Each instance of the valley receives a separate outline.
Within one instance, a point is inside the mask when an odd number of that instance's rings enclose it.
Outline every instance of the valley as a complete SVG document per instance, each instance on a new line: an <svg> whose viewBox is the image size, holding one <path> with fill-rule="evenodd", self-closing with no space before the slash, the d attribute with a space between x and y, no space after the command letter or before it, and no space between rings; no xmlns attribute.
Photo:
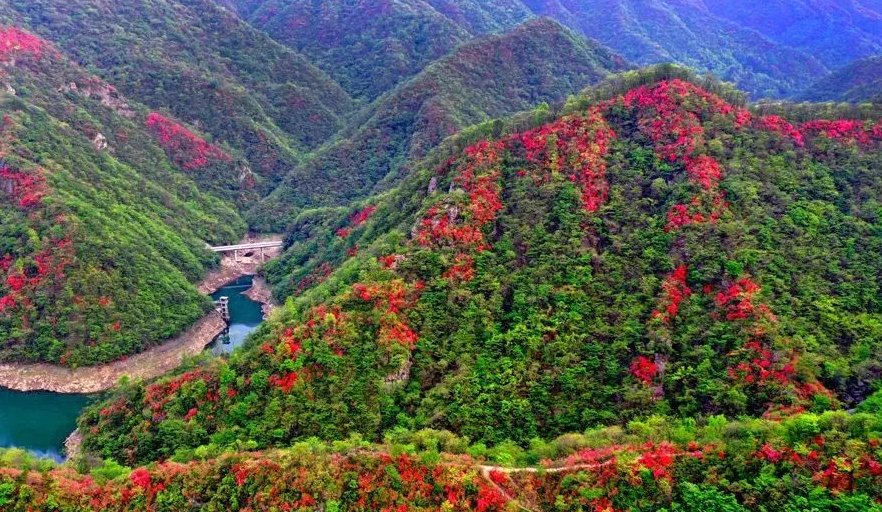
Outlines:
<svg viewBox="0 0 882 512"><path fill-rule="evenodd" d="M161 347L132 357L123 365L96 368L91 366L80 372L48 366L0 368L0 447L21 447L60 461L64 459L63 451L64 441L76 427L76 419L91 398L86 394L106 391L116 385L123 376L134 381L151 379L173 370L180 365L182 358L195 356L207 350L217 356L228 354L243 343L246 338L263 320L262 306L244 295L251 287L251 276L245 276L219 288L211 297L218 299L222 296L230 296L230 319L225 323L214 313L199 322L184 336L187 340L186 345L172 342Z"/></svg>
<svg viewBox="0 0 882 512"><path fill-rule="evenodd" d="M769 512L882 512L882 5L879 0L732 2L709 0L130 0L0 0L0 512Z"/></svg>

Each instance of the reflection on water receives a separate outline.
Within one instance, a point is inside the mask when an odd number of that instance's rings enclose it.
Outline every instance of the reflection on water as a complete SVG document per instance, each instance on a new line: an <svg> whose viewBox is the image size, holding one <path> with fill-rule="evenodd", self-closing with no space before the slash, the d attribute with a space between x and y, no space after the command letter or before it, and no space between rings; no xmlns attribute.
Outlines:
<svg viewBox="0 0 882 512"><path fill-rule="evenodd" d="M255 330L263 321L263 315L261 304L252 300L243 294L252 286L253 276L244 276L222 288L212 295L214 300L218 300L222 297L228 297L231 317L227 332L218 337L211 346L212 351L217 355L230 353L237 347L242 345L249 334Z"/></svg>

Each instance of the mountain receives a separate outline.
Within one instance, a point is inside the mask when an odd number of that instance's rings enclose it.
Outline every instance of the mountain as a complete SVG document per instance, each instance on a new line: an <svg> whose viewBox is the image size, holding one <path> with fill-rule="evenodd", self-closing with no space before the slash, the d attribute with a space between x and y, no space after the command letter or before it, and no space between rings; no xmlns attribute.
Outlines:
<svg viewBox="0 0 882 512"><path fill-rule="evenodd" d="M280 212L318 205L341 205L350 200L365 197L374 189L386 187L408 173L406 163L420 159L446 137L469 125L511 114L543 102L555 103L614 72L629 67L623 59L600 45L587 41L549 19L535 19L503 34L487 36L461 46L370 106L346 129L338 135L339 141L317 152L314 158L292 171L287 178L252 214L252 225L263 227L260 220L286 221Z"/></svg>
<svg viewBox="0 0 882 512"><path fill-rule="evenodd" d="M498 32L502 32L522 23L532 17L532 13L530 9L525 3L517 0L426 0L434 9L474 35L481 35Z"/></svg>
<svg viewBox="0 0 882 512"><path fill-rule="evenodd" d="M277 179L298 162L299 154L318 146L344 125L344 117L353 109L352 100L337 84L303 58L246 24L237 16L207 0L172 0L120 2L81 0L60 3L54 0L17 1L3 0L0 4L0 17L39 33L118 88L125 95L192 124L218 141L223 141L245 156L257 178Z"/></svg>
<svg viewBox="0 0 882 512"><path fill-rule="evenodd" d="M233 203L255 194L240 159L233 156L228 149L208 142L176 121L158 114L120 94L115 87L75 64L51 43L16 27L1 27L0 32L0 110L3 120L0 155L0 361L42 361L72 366L109 362L144 349L184 330L213 307L191 284L218 261L216 256L205 249L205 242L235 241L246 229Z"/></svg>
<svg viewBox="0 0 882 512"><path fill-rule="evenodd" d="M318 0L237 0L238 11L244 13L251 24L269 34L276 40L305 55L335 79L351 96L372 100L418 72L430 63L444 56L459 44L471 38L469 33L422 1L402 0L384 0L380 2L329 2Z"/></svg>
<svg viewBox="0 0 882 512"><path fill-rule="evenodd" d="M531 17L547 16L588 37L597 39L639 65L674 61L734 82L756 97L782 97L791 95L822 76L827 69L817 58L835 54L841 42L833 39L801 40L794 38L779 41L780 34L754 23L754 19L738 6L725 8L720 3L685 0L597 0L507 0L499 3L482 0L394 0L378 3L354 2L323 2L319 0L222 0L240 12L244 18L282 43L302 53L340 82L351 95L372 100L465 41L477 36L505 31ZM823 26L831 15L816 9L805 14L804 25ZM775 19L793 19L795 15L783 3L777 11L765 6L759 11ZM852 11L871 19L874 15L856 7ZM868 23L854 22L868 32L874 30ZM827 59L833 67L841 63Z"/></svg>
<svg viewBox="0 0 882 512"><path fill-rule="evenodd" d="M882 55L856 61L820 80L797 97L804 101L832 101L857 103L871 101L882 103Z"/></svg>
<svg viewBox="0 0 882 512"><path fill-rule="evenodd" d="M881 120L815 120L795 125L778 116L758 116L741 107L745 95L675 68L665 67L616 77L570 102L561 116L539 111L462 133L428 156L399 187L373 199L357 215L340 214L322 243L347 254L348 260L326 267L268 321L244 349L230 358L203 362L151 384L128 386L86 411L79 421L86 451L129 464L237 448L261 449L309 439L339 440L355 434L371 443L421 429L445 430L486 446L525 446L603 425L619 427L616 444L631 443L620 429L655 415L660 423L710 421L711 416L758 417L793 423L793 439L821 429L819 415L843 418L842 410L871 406L882 375L880 311L882 188L877 177L882 153ZM758 453L735 462L741 467L782 460L782 452L758 431L731 433ZM688 443L692 435L686 430L678 441ZM665 452L666 466L678 456Z"/></svg>
<svg viewBox="0 0 882 512"><path fill-rule="evenodd" d="M882 53L882 3L877 0L851 0L844 2L832 2L821 0L783 0L761 1L752 0L735 2L723 0L702 0L705 7L716 15L748 28L754 29L773 41L803 50L814 56L831 69L836 69L851 61Z"/></svg>
<svg viewBox="0 0 882 512"><path fill-rule="evenodd" d="M644 65L662 62L675 62L702 71L710 71L722 79L736 83L755 97L781 97L794 93L822 76L826 70L822 64L799 47L787 47L734 21L722 19L704 7L701 1L681 0L550 0L527 2L536 14L555 18L570 27L609 46L631 61Z"/></svg>

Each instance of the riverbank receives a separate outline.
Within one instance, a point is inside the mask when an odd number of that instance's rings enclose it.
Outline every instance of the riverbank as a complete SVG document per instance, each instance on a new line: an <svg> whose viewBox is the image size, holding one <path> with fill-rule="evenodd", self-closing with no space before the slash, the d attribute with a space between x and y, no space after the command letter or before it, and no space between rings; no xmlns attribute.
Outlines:
<svg viewBox="0 0 882 512"><path fill-rule="evenodd" d="M261 304L264 320L268 319L271 313L276 306L272 298L272 289L268 282L263 278L255 275L252 282L252 286L243 294L252 300Z"/></svg>
<svg viewBox="0 0 882 512"><path fill-rule="evenodd" d="M0 386L17 391L48 391L60 393L71 393L86 394L104 391L115 386L124 375L135 381L152 379L177 368L185 357L197 355L220 334L225 330L226 324L219 313L213 312L201 319L189 329L174 339L123 360L100 366L84 367L74 369L41 363L37 364L0 364Z"/></svg>
<svg viewBox="0 0 882 512"><path fill-rule="evenodd" d="M61 393L89 394L107 390L115 386L124 375L135 381L155 378L176 369L185 357L198 355L228 327L220 314L213 311L177 337L126 359L105 365L73 369L44 363L30 364L0 364L0 386L16 391L47 391ZM236 260L232 255L224 256L218 269L212 270L198 286L199 292L209 295L231 282L241 277L255 274L262 263L278 256L282 252L277 248L265 250L262 262L259 254L242 255ZM245 293L248 297L262 304L265 317L272 308L270 286L262 279L255 277L253 287ZM242 243L276 240L281 240L278 236L245 237Z"/></svg>

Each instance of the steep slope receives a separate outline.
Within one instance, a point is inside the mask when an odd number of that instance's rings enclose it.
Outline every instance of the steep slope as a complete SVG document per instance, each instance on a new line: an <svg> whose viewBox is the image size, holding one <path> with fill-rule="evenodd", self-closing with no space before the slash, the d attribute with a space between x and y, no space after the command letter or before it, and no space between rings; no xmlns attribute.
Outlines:
<svg viewBox="0 0 882 512"><path fill-rule="evenodd" d="M3 120L0 155L0 360L45 361L58 364L81 365L115 360L174 336L202 316L212 305L192 285L217 258L205 249L205 243L231 241L242 235L246 227L229 200L250 194L248 184L240 179L242 162L178 124L122 97L115 88L72 63L51 44L17 28L0 28L0 89L0 114Z"/></svg>
<svg viewBox="0 0 882 512"><path fill-rule="evenodd" d="M297 163L297 153L320 145L342 125L342 118L352 107L351 99L323 73L303 59L208 0L176 0L109 2L98 0L76 0L61 3L53 0L18 1L4 0L0 2L0 16L26 26L55 42L76 60L94 69L128 96L196 125L219 141L226 142L246 156L257 176L276 179Z"/></svg>
<svg viewBox="0 0 882 512"><path fill-rule="evenodd" d="M534 0L525 2L536 14L555 18L570 27L609 46L637 64L653 64L661 62L675 62L703 71L710 71L725 80L733 82L756 97L783 97L800 90L823 75L826 68L808 54L775 42L738 24L714 16L699 2L688 0L600 0L596 1L576 0Z"/></svg>
<svg viewBox="0 0 882 512"><path fill-rule="evenodd" d="M421 0L385 0L378 2L329 2L321 0L267 0L256 2L247 0L238 2L250 23L266 32L278 41L302 53L341 84L344 89L355 97L372 100L418 72L431 62L444 56L457 45L472 38L468 32Z"/></svg>
<svg viewBox="0 0 882 512"><path fill-rule="evenodd" d="M632 61L641 64L676 62L704 71L709 71L726 80L735 82L756 97L781 97L793 94L822 76L827 69L811 55L834 54L839 41L794 41L795 47L753 30L750 18L742 25L740 18L729 20L719 16L698 0L599 0L507 0L501 3L478 0L397 0L378 3L357 2L351 3L314 0L233 0L239 12L255 26L264 30L277 40L302 52L339 81L353 95L372 99L389 90L402 78L410 77L458 43L486 33L503 31L530 17L539 16L550 17L586 36L599 40ZM811 11L804 23L823 24L828 17L826 13ZM796 14L777 12L777 16L793 18Z"/></svg>
<svg viewBox="0 0 882 512"><path fill-rule="evenodd" d="M764 1L752 0L735 2L723 0L703 0L704 5L715 14L742 26L756 30L770 39L789 46L802 49L816 57L831 69L836 69L851 61L882 53L882 4L877 0L852 0L845 2L832 2L821 0L780 0Z"/></svg>
<svg viewBox="0 0 882 512"><path fill-rule="evenodd" d="M198 503L201 509L233 511L282 510L469 512L537 511L734 512L781 510L811 510L815 512L882 512L882 452L879 448L882 416L864 412L852 416L841 412L821 415L803 414L784 423L769 421L728 421L718 416L700 424L657 417L645 422L634 421L627 427L571 434L551 442L533 441L528 451L509 445L489 449L442 431L396 432L384 446L370 446L355 438L326 445L314 441L295 444L294 448L266 452L212 454L209 446L192 455L179 454L176 461L164 461L132 470L112 461L96 466L89 475L35 460L20 452L0 450L0 498L10 512L39 511L42 504L51 503L55 510L148 511L189 511ZM532 465L542 458L541 468L512 466L516 464Z"/></svg>
<svg viewBox="0 0 882 512"><path fill-rule="evenodd" d="M601 46L584 40L551 20L539 18L502 35L483 38L462 46L389 94L381 98L341 134L339 142L318 152L314 158L291 173L286 180L252 215L254 225L260 226L261 219L284 223L286 218L279 213L315 205L341 205L348 201L366 196L375 188L381 188L406 174L405 163L421 158L444 138L469 125L522 110L543 102L559 102L589 84L627 66L622 59Z"/></svg>
<svg viewBox="0 0 882 512"><path fill-rule="evenodd" d="M840 69L819 81L797 97L804 101L832 101L858 103L868 101L882 102L882 55L857 61Z"/></svg>
<svg viewBox="0 0 882 512"><path fill-rule="evenodd" d="M433 156L399 187L353 217L340 216L335 244L351 258L312 282L311 288L276 314L244 351L154 383L126 388L105 403L89 409L80 420L87 450L118 460L144 462L202 446L277 446L313 436L336 440L357 432L374 441L397 429L442 428L484 443L527 443L602 424L619 425L656 413L689 419L714 415L786 418L805 409L817 412L855 407L878 388L882 367L880 226L882 121L813 121L794 126L779 117L759 117L687 81L690 76L671 68L627 75L570 104L570 113L557 119L538 118L539 126L497 124L495 137L459 140ZM709 82L705 86L736 100L742 96Z"/></svg>
<svg viewBox="0 0 882 512"><path fill-rule="evenodd" d="M523 22L532 17L532 12L524 3L518 0L426 0L435 10L447 17L474 35L479 35L505 31Z"/></svg>

